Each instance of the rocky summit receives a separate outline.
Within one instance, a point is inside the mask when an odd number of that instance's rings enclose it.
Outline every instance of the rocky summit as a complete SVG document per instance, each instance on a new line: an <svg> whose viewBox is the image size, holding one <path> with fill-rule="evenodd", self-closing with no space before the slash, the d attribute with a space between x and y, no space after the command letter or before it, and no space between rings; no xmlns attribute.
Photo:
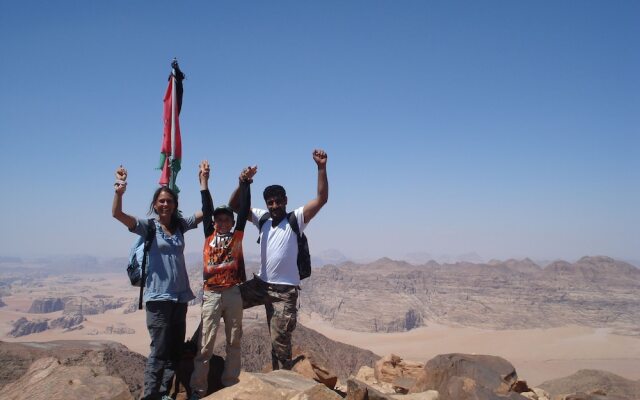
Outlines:
<svg viewBox="0 0 640 400"><path fill-rule="evenodd" d="M640 335L638 324L640 320L640 270L630 264L607 257L582 257L575 263L556 261L542 268L529 259L498 261L482 264L464 262L442 265L432 261L422 265L416 265L384 258L369 264L345 263L338 267L330 265L314 270L313 278L303 282L301 300L308 311L318 314L337 328L366 332L386 332L405 331L424 325L426 321L449 325L472 326L493 329L549 328L571 324L584 326L613 328L616 334Z"/></svg>
<svg viewBox="0 0 640 400"><path fill-rule="evenodd" d="M374 362L374 367L362 365L356 373L340 381L330 365L341 365L344 347L328 345L323 354L313 350L296 351L297 362L292 371L250 372L242 371L239 384L226 388L219 388L204 399L213 400L249 399L262 400L337 400L345 398L351 400L539 400L637 400L638 383L601 371L580 371L572 376L546 383L543 388L529 388L525 380L521 380L512 364L503 358L487 355L443 354L425 362L408 361L394 355L388 355ZM131 400L139 398L142 389L145 358L129 351L123 345L105 341L56 341L39 343L0 343L0 391L3 399L20 400ZM186 354L179 372L184 382L188 382L191 369ZM178 385L172 395L177 400L185 400L189 394L188 389ZM223 363L216 362L212 364L213 375L220 373Z"/></svg>

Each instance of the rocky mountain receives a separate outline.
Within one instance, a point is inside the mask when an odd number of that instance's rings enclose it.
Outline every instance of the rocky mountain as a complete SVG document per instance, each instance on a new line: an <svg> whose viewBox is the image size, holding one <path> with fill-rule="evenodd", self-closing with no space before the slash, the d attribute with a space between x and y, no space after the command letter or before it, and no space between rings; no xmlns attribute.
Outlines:
<svg viewBox="0 0 640 400"><path fill-rule="evenodd" d="M59 298L47 297L48 298L34 299L28 311L30 313L49 313L59 311L64 309L65 303L63 299Z"/></svg>
<svg viewBox="0 0 640 400"><path fill-rule="evenodd" d="M338 378L345 380L350 374L355 374L361 366L372 366L380 357L370 351L342 343L334 341L319 333L298 323L293 335L294 354L299 353L313 354L318 361L335 372ZM242 349L242 361L243 369L250 372L259 372L270 368L271 362L271 345L269 333L265 321L261 320L249 322L245 320L243 326ZM226 353L224 339L224 335L218 335L214 352L224 357ZM223 332L223 324L218 331ZM336 354L341 355L336 358Z"/></svg>
<svg viewBox="0 0 640 400"><path fill-rule="evenodd" d="M31 321L23 317L15 321L13 325L12 329L9 334L14 337L18 337L40 332L48 329L48 320L44 319L33 320Z"/></svg>
<svg viewBox="0 0 640 400"><path fill-rule="evenodd" d="M106 341L54 341L41 343L26 342L22 343L12 343L0 342L0 389L3 398L8 399L129 399L138 398L141 393L144 366L146 361L145 357L129 351L124 345Z"/></svg>
<svg viewBox="0 0 640 400"><path fill-rule="evenodd" d="M640 398L640 381L636 381L630 380L609 372L598 370L580 370L573 375L548 381L541 384L540 387L548 392L552 395L557 396L578 392L588 393L598 391L606 393L609 396L618 396L622 398L635 399Z"/></svg>
<svg viewBox="0 0 640 400"><path fill-rule="evenodd" d="M119 308L130 302L130 299L122 298L115 298L111 296L97 295L90 298L82 296L73 296L64 299L64 314L73 314L92 315L101 314L108 310Z"/></svg>
<svg viewBox="0 0 640 400"><path fill-rule="evenodd" d="M85 320L84 315L76 313L74 314L65 315L55 319L49 322L49 328L54 329L69 329L79 325Z"/></svg>
<svg viewBox="0 0 640 400"><path fill-rule="evenodd" d="M256 372L249 372L245 364L238 384L218 391L204 398L209 400L254 399L284 400L303 399L315 400L364 399L389 400L497 400L501 399L522 400L633 400L640 391L640 382L631 381L603 371L583 370L571 376L544 383L542 388L530 388L507 359L489 355L463 354L441 354L425 362L406 361L392 354L379 358L371 353L337 343L303 327L298 327L302 334L296 338L303 349L296 349L297 362L292 371L272 371L258 367ZM88 399L115 400L132 400L139 397L142 389L145 357L130 351L123 345L107 341L54 341L52 342L0 343L0 391L3 399L20 400L84 400ZM178 374L182 382L187 382L192 369L190 356L185 353ZM249 343L262 342L263 334L252 325L249 334ZM188 394L182 386L175 385L172 394L178 400L185 400ZM256 347L243 348L243 356L261 348L261 343ZM334 369L349 363L349 368L338 374ZM359 362L352 363L351 353L362 357ZM215 362L212 374L220 373L220 364Z"/></svg>
<svg viewBox="0 0 640 400"><path fill-rule="evenodd" d="M576 262L556 261L542 268L529 259L519 260L495 261L485 264L462 262L451 264L440 264L433 262L418 266L385 258L367 264L345 263L338 267L330 265L314 270L313 276L302 283L301 302L308 311L319 314L337 328L368 332L382 332L405 331L421 326L427 320L442 324L472 326L496 329L515 329L537 327L552 327L573 324L585 326L615 328L617 333L632 335L640 334L640 299L637 295L640 289L640 270L627 263L607 257L582 257Z"/></svg>

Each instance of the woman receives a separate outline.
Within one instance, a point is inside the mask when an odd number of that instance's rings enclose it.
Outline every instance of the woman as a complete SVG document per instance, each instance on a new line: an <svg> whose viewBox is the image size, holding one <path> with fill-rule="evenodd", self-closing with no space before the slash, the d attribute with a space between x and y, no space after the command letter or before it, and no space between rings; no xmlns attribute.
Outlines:
<svg viewBox="0 0 640 400"><path fill-rule="evenodd" d="M202 218L202 212L198 211L190 217L182 218L178 211L178 196L168 187L160 187L154 194L149 210L156 217L152 220L156 228L156 235L149 250L144 295L147 327L151 338L150 352L144 372L144 388L143 399L148 400L169 398L168 393L171 388L171 383L179 364L180 352L185 338L187 303L195 297L190 287L184 259L184 232L197 227ZM122 211L122 197L126 189L127 170L120 166L116 171L115 193L112 208L112 215L132 232L145 237L149 220L132 217Z"/></svg>

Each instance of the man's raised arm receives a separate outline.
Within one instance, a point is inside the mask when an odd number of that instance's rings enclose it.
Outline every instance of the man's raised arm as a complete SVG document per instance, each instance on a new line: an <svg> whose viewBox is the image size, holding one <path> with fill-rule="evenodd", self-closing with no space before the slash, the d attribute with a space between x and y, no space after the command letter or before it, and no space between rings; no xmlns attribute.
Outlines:
<svg viewBox="0 0 640 400"><path fill-rule="evenodd" d="M239 184L238 186L231 195L229 201L229 205L235 213L239 213L240 209L241 191L240 184L244 182L251 183L253 182L253 177L257 172L257 166L250 166L243 169L239 177ZM247 216L247 220L250 220L252 214L249 212Z"/></svg>
<svg viewBox="0 0 640 400"><path fill-rule="evenodd" d="M321 149L315 149L312 154L313 158L317 165L318 169L317 196L306 204L303 209L304 223L308 223L320 210L327 202L329 193L327 173L326 169L327 155L325 151Z"/></svg>

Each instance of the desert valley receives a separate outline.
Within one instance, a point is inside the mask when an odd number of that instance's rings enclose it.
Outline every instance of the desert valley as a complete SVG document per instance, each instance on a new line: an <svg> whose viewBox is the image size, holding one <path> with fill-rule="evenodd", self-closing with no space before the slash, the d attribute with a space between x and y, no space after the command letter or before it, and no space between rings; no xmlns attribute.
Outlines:
<svg viewBox="0 0 640 400"><path fill-rule="evenodd" d="M359 359L364 365L379 356L395 354L404 359L424 363L437 355L450 353L483 354L503 357L514 365L519 377L534 386L587 369L607 371L632 381L640 380L640 269L630 264L605 257L584 257L573 263L560 260L541 267L529 259L470 263L440 264L434 261L419 265L384 258L366 265L347 262L315 268L312 277L303 283L300 301L300 313L301 335L321 334L332 340L366 350ZM97 272L89 273L86 267L44 266L11 259L2 261L0 285L0 340L4 342L44 342L64 340L115 341L144 356L148 353L149 340L142 311L137 310L137 288L129 286L124 270L106 264ZM245 353L253 352L252 334L267 335L263 309L257 308L245 311ZM198 326L200 309L197 299L189 308L187 336ZM196 262L192 262L190 275L194 291L201 299L201 291L197 290L200 272ZM259 371L261 367L243 354L244 370ZM356 364L338 373L341 380L358 371ZM310 340L300 335L297 340Z"/></svg>

